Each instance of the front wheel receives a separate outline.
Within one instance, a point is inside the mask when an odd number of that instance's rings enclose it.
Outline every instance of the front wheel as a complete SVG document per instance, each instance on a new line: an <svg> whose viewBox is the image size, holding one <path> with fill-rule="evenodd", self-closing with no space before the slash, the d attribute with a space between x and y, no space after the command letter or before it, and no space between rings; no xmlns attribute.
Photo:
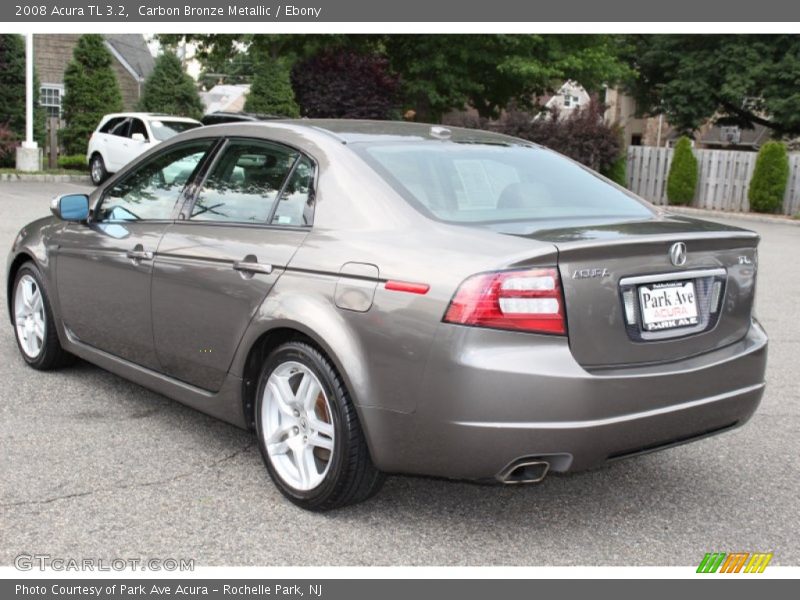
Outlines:
<svg viewBox="0 0 800 600"><path fill-rule="evenodd" d="M99 185L109 176L103 159L101 155L96 153L92 157L90 163L90 171L91 179L94 185Z"/></svg>
<svg viewBox="0 0 800 600"><path fill-rule="evenodd" d="M353 405L342 380L328 359L316 348L304 342L292 341L282 345L269 355L260 375L256 405L256 431L262 456L272 480L288 499L305 509L319 511L328 510L363 501L378 492L385 477L373 464Z"/></svg>
<svg viewBox="0 0 800 600"><path fill-rule="evenodd" d="M72 356L62 349L56 330L49 298L42 282L42 275L33 263L29 262L23 265L16 274L13 294L14 330L19 349L25 361L31 366L39 370L49 370L69 363Z"/></svg>

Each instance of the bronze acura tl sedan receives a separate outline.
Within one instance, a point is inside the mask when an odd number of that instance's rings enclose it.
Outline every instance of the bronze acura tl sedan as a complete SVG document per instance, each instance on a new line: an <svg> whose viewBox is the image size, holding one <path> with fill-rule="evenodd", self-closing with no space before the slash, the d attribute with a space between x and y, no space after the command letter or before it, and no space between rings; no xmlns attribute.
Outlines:
<svg viewBox="0 0 800 600"><path fill-rule="evenodd" d="M26 225L15 239L8 263L8 307L22 358L35 369L52 369L78 357L237 426L254 429L268 472L283 495L306 509L325 510L367 499L378 490L386 473L407 473L513 484L540 481L547 473L579 470L715 434L745 423L757 408L764 389L767 336L752 315L756 278L758 236L745 230L665 213L580 165L526 141L487 132L407 123L322 120L275 121L202 127L181 134L137 158L89 195L71 194L54 199L51 216Z"/></svg>

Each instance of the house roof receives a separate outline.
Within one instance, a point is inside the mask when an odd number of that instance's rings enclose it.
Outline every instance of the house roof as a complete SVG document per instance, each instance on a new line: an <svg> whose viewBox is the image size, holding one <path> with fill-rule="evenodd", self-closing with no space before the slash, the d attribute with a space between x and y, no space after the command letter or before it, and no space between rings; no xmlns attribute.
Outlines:
<svg viewBox="0 0 800 600"><path fill-rule="evenodd" d="M111 50L123 64L126 68L141 79L147 78L153 70L154 64L154 59L142 34L105 34L104 37Z"/></svg>
<svg viewBox="0 0 800 600"><path fill-rule="evenodd" d="M716 125L710 128L701 136L700 143L707 146L749 146L757 149L765 142L770 139L770 131L763 125L755 124L752 128L727 127Z"/></svg>
<svg viewBox="0 0 800 600"><path fill-rule="evenodd" d="M206 92L201 92L200 96L205 106L205 114L222 111L237 112L242 111L244 107L245 97L250 88L249 84L232 85L228 84L218 84Z"/></svg>

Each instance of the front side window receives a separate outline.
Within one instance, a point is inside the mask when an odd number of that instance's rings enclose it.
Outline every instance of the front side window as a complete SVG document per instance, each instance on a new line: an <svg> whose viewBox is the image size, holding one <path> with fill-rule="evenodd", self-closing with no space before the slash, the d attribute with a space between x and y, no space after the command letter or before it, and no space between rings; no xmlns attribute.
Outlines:
<svg viewBox="0 0 800 600"><path fill-rule="evenodd" d="M264 142L241 140L234 140L229 143L212 169L192 209L190 220L250 223L266 223L278 195L298 156L298 152L289 148Z"/></svg>
<svg viewBox="0 0 800 600"><path fill-rule="evenodd" d="M444 221L462 223L482 223L592 217L615 217L648 218L653 214L646 206L624 191L608 183L588 170L550 150L533 146L480 143L403 142L399 143L351 144L352 148L411 204L429 216Z"/></svg>
<svg viewBox="0 0 800 600"><path fill-rule="evenodd" d="M107 222L119 221L166 220L171 218L176 204L181 200L183 190L212 145L213 141L202 141L177 147L156 156L136 168L106 192L97 213L97 220Z"/></svg>
<svg viewBox="0 0 800 600"><path fill-rule="evenodd" d="M147 130L143 121L137 118L131 119L130 128L128 133L128 137L134 138L134 135L139 134L144 141L148 140Z"/></svg>

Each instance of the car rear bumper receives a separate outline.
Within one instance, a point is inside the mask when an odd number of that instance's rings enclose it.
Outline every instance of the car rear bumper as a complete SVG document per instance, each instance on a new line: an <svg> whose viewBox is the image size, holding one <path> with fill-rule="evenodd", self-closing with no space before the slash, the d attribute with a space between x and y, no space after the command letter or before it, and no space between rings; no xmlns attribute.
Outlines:
<svg viewBox="0 0 800 600"><path fill-rule="evenodd" d="M575 362L565 338L539 336L535 345L527 335L443 325L422 383L415 413L407 415L362 406L361 410L375 463L383 470L467 479L497 479L513 462L530 457L546 459L552 471L583 470L609 461L682 443L742 425L751 417L763 396L768 337L755 320L745 337L733 345L669 364L587 371Z"/></svg>

